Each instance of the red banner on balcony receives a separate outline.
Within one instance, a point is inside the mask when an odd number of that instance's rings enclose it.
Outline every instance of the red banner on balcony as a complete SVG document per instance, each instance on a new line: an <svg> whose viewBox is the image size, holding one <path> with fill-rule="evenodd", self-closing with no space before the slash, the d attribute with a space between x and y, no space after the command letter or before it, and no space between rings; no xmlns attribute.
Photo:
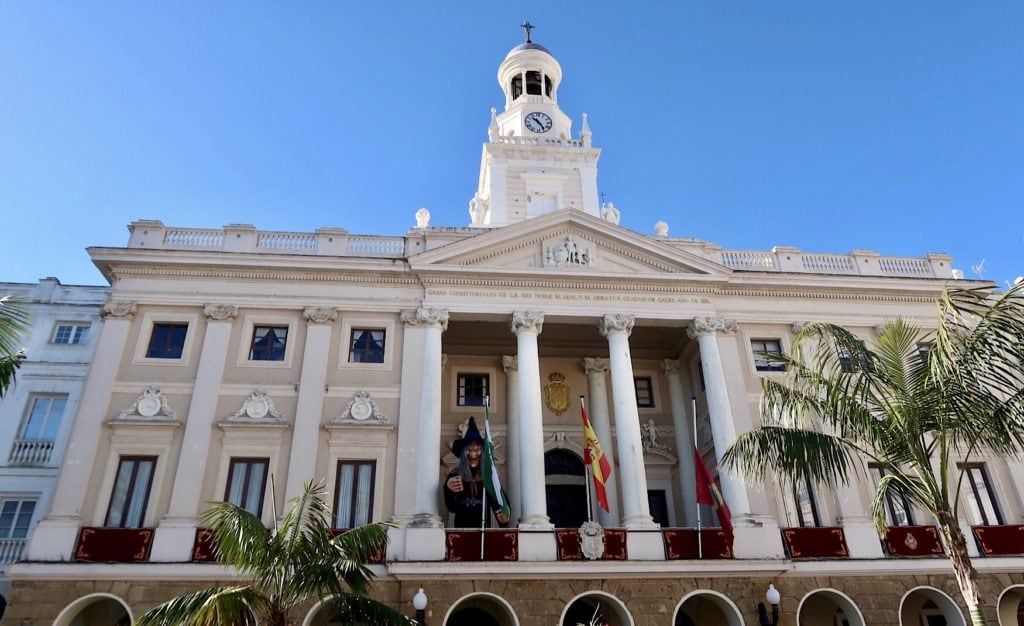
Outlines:
<svg viewBox="0 0 1024 626"><path fill-rule="evenodd" d="M698 548L698 530L690 528L677 528L662 530L667 560L728 559L733 558L732 545L721 528L709 528L700 530L700 544Z"/></svg>
<svg viewBox="0 0 1024 626"><path fill-rule="evenodd" d="M1009 555L1024 554L1024 525L1000 525L998 526L973 526L972 528L977 539L979 546L986 556Z"/></svg>
<svg viewBox="0 0 1024 626"><path fill-rule="evenodd" d="M559 560L574 561L584 560L578 529L556 529L555 534ZM626 545L626 529L603 529L605 545L602 560L628 560Z"/></svg>
<svg viewBox="0 0 1024 626"><path fill-rule="evenodd" d="M888 555L906 557L915 557L943 555L944 551L937 528L933 526L891 526L887 528L883 541Z"/></svg>
<svg viewBox="0 0 1024 626"><path fill-rule="evenodd" d="M446 532L447 561L481 561L481 539L479 530L459 530ZM518 561L518 530L485 530L484 545L484 561Z"/></svg>
<svg viewBox="0 0 1024 626"><path fill-rule="evenodd" d="M80 532L74 558L80 561L105 562L143 562L147 561L154 531L153 529L139 529L92 527L83 527Z"/></svg>
<svg viewBox="0 0 1024 626"><path fill-rule="evenodd" d="M845 540L845 533L841 527L798 527L783 529L783 537L790 557L794 559L805 558L848 558L849 554Z"/></svg>

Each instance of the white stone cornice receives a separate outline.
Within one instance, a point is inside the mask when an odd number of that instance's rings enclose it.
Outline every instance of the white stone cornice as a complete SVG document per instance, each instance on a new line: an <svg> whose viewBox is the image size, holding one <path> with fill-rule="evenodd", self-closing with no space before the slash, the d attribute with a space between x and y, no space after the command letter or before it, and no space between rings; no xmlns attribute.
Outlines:
<svg viewBox="0 0 1024 626"><path fill-rule="evenodd" d="M309 324L331 324L337 319L337 309L332 307L308 307L303 310L303 315Z"/></svg>
<svg viewBox="0 0 1024 626"><path fill-rule="evenodd" d="M582 359L584 371L586 375L597 374L603 375L609 371L609 359L605 358L591 357L586 357Z"/></svg>
<svg viewBox="0 0 1024 626"><path fill-rule="evenodd" d="M631 334L635 321L635 316L631 314L617 313L619 314L609 314L604 316L599 323L599 332L603 337L607 337L611 334L616 333L625 333L627 337Z"/></svg>
<svg viewBox="0 0 1024 626"><path fill-rule="evenodd" d="M691 338L695 339L701 336L714 334L718 333L727 335L735 332L737 327L737 322L733 320L716 317L704 316L699 316L694 318L687 330L687 335Z"/></svg>
<svg viewBox="0 0 1024 626"><path fill-rule="evenodd" d="M667 359L662 361L661 367L667 376L672 375L678 375L681 370L681 365L679 360Z"/></svg>
<svg viewBox="0 0 1024 626"><path fill-rule="evenodd" d="M234 305L224 304L206 304L204 307L204 313L209 320L222 321L232 320L236 318L238 313L238 307Z"/></svg>
<svg viewBox="0 0 1024 626"><path fill-rule="evenodd" d="M443 331L447 330L449 318L449 314L447 309L425 307L421 307L416 309L401 311L401 319L406 327L438 327Z"/></svg>
<svg viewBox="0 0 1024 626"><path fill-rule="evenodd" d="M110 300L103 305L100 315L103 319L110 317L118 319L122 319L129 320L133 319L137 307L137 303L133 301L118 301Z"/></svg>
<svg viewBox="0 0 1024 626"><path fill-rule="evenodd" d="M505 373L518 370L518 357L514 355L502 355L502 366Z"/></svg>
<svg viewBox="0 0 1024 626"><path fill-rule="evenodd" d="M512 315L511 326L512 333L518 333L522 331L529 331L537 334L541 334L544 318L544 313L540 311L514 311Z"/></svg>

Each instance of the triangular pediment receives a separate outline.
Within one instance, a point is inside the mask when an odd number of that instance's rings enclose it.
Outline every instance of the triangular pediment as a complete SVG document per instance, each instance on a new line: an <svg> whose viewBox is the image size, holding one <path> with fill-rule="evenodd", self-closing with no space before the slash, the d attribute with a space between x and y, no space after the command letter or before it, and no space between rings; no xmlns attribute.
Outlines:
<svg viewBox="0 0 1024 626"><path fill-rule="evenodd" d="M496 272L536 272L598 276L611 275L655 278L681 274L712 279L722 278L732 272L727 268L655 238L647 237L577 210L567 209L483 233L409 258L413 270L440 270L454 268Z"/></svg>

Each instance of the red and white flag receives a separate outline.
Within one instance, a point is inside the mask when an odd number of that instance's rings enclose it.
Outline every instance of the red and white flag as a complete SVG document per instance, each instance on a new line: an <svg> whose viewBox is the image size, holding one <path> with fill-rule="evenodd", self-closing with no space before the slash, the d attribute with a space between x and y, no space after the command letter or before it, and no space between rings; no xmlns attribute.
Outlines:
<svg viewBox="0 0 1024 626"><path fill-rule="evenodd" d="M605 485L610 477L612 472L611 466L592 427L587 415L581 397L580 406L583 423L584 445L584 462L591 466L598 503L606 512L610 512L610 508Z"/></svg>
<svg viewBox="0 0 1024 626"><path fill-rule="evenodd" d="M731 551L734 539L733 528L731 518L731 513L718 486L711 477L710 473L696 447L694 453L696 481L696 503L709 505L715 508L725 539Z"/></svg>

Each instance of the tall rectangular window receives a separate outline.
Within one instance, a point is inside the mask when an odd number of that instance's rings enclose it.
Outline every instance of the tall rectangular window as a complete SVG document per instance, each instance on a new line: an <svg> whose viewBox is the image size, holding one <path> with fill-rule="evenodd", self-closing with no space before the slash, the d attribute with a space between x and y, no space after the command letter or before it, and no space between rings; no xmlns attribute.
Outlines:
<svg viewBox="0 0 1024 626"><path fill-rule="evenodd" d="M269 463L269 458L231 458L225 500L251 513L259 519L262 515L263 497L265 492Z"/></svg>
<svg viewBox="0 0 1024 626"><path fill-rule="evenodd" d="M170 323L158 322L153 324L149 342L145 358L176 359L181 359L188 328L188 323Z"/></svg>
<svg viewBox="0 0 1024 626"><path fill-rule="evenodd" d="M637 406L641 408L651 408L655 406L652 379L649 377L635 377L634 380Z"/></svg>
<svg viewBox="0 0 1024 626"><path fill-rule="evenodd" d="M489 374L459 373L457 378L458 384L457 406L483 406L485 399L489 394Z"/></svg>
<svg viewBox="0 0 1024 626"><path fill-rule="evenodd" d="M890 526L910 526L915 525L911 504L904 497L887 494L885 506L887 520ZM876 480L876 485L887 473L886 467L882 465L871 463L869 467Z"/></svg>
<svg viewBox="0 0 1024 626"><path fill-rule="evenodd" d="M47 441L52 442L56 439L67 403L67 396L32 396L29 411L23 424L19 436L20 440L39 441Z"/></svg>
<svg viewBox="0 0 1024 626"><path fill-rule="evenodd" d="M383 363L385 355L385 345L386 333L385 329L352 328L351 329L349 363Z"/></svg>
<svg viewBox="0 0 1024 626"><path fill-rule="evenodd" d="M105 523L106 527L141 528L143 524L154 473L157 457L133 456L122 456L120 460Z"/></svg>
<svg viewBox="0 0 1024 626"><path fill-rule="evenodd" d="M751 342L751 348L754 357L755 369L758 371L785 371L785 364L770 360L769 356L778 356L782 354L782 350L781 341L776 339L753 339Z"/></svg>
<svg viewBox="0 0 1024 626"><path fill-rule="evenodd" d="M249 360L256 361L284 361L288 330L288 326L255 326L251 340Z"/></svg>
<svg viewBox="0 0 1024 626"><path fill-rule="evenodd" d="M59 344L81 344L87 342L90 324L86 323L70 323L58 323L55 327L52 339L52 343Z"/></svg>
<svg viewBox="0 0 1024 626"><path fill-rule="evenodd" d="M798 525L802 527L820 527L821 523L811 483L807 478L791 482L791 494Z"/></svg>
<svg viewBox="0 0 1024 626"><path fill-rule="evenodd" d="M334 508L334 527L346 529L355 527L368 523L372 520L372 506L374 489L375 467L375 461L355 461L339 460L337 468L336 490Z"/></svg>
<svg viewBox="0 0 1024 626"><path fill-rule="evenodd" d="M965 475L965 481L968 488L965 500L970 510L975 523L979 525L1000 525L1004 523L984 463L973 463L961 465Z"/></svg>
<svg viewBox="0 0 1024 626"><path fill-rule="evenodd" d="M35 500L5 500L0 501L0 539L23 539L27 537L29 526L36 504Z"/></svg>

